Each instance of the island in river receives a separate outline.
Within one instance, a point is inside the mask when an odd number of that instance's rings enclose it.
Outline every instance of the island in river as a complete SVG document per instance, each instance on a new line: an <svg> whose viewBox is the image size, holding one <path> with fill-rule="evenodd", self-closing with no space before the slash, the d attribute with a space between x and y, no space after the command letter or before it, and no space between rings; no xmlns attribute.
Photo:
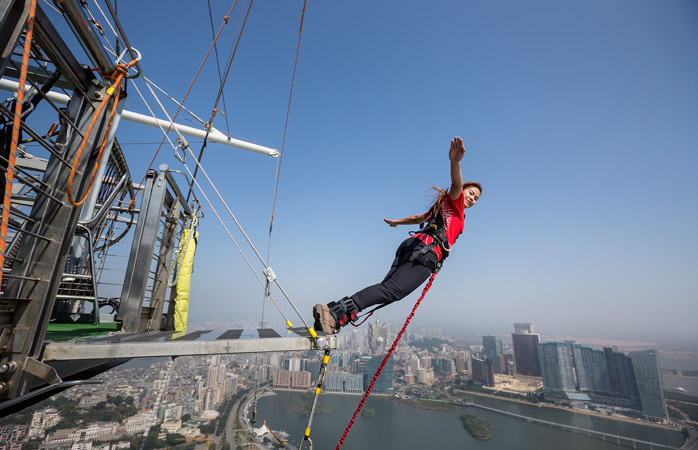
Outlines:
<svg viewBox="0 0 698 450"><path fill-rule="evenodd" d="M470 414L461 414L460 417L463 425L469 432L473 437L479 440L486 440L491 439L492 435L491 431L492 427L488 422L483 421L479 419L475 416Z"/></svg>

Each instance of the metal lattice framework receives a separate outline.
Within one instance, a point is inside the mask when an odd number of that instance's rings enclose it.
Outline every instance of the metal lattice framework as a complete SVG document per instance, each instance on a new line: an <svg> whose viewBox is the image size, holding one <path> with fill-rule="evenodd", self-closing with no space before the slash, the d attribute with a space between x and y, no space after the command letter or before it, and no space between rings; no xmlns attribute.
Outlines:
<svg viewBox="0 0 698 450"><path fill-rule="evenodd" d="M172 176L172 171L164 165L148 173L142 185L133 183L126 160L115 137L116 129L109 129L109 112L113 99L105 105L101 114L95 114L113 82L101 76L114 70L114 65L76 0L62 1L63 14L81 45L80 55L73 53L41 8L37 6L27 74L27 107L20 120L21 136L14 173L0 299L0 416L72 385L97 382L88 378L130 358L142 357L285 351L337 348L335 336L310 336L306 330L231 330L215 335L209 332L175 333L173 329L174 290L168 284L174 253L182 230L188 227L195 215ZM21 49L25 38L22 31L29 11L29 0L0 0L0 87L9 93L6 101L0 103L0 175L8 168L4 137L8 126L15 119L12 104L20 70ZM47 328L58 322L83 322L88 326L99 326L108 320L117 330L107 337L65 342L46 341ZM87 194L84 205L72 205L67 190L74 165L73 189L80 199ZM98 149L106 135L107 143L101 161L97 161ZM253 145L249 150L274 154L272 150ZM81 153L79 148L90 127L89 139ZM92 189L90 180L94 166L99 166ZM115 114L124 115L123 102L119 102ZM111 307L110 314L99 314L102 307Z"/></svg>

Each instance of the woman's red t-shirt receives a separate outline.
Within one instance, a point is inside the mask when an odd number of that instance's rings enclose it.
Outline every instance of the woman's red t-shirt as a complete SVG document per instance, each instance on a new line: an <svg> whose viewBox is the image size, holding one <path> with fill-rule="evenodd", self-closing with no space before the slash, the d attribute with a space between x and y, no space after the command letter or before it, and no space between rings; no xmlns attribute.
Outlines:
<svg viewBox="0 0 698 450"><path fill-rule="evenodd" d="M455 200L452 200L448 194L441 205L441 214L444 220L444 225L446 229L446 235L450 246L453 245L458 237L462 232L464 228L464 218L465 201L463 193ZM419 239L427 245L431 244L433 240L432 236L424 233L416 233L413 237ZM437 255L439 262L442 258L441 247L437 246L433 250ZM430 214L426 222L431 222L432 218Z"/></svg>

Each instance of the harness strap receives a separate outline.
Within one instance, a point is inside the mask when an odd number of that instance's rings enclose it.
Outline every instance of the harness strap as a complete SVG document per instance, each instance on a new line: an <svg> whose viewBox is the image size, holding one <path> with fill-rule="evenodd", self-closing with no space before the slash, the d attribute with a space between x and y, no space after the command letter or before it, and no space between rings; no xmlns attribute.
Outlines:
<svg viewBox="0 0 698 450"><path fill-rule="evenodd" d="M442 215L438 214L434 220L425 227L418 231L409 233L410 235L421 234L425 234L431 236L433 240L431 244L426 244L422 247L411 254L409 261L418 261L433 272L437 272L441 267L448 256L451 249L446 234L445 226ZM425 256L438 246L441 250L441 260L435 263Z"/></svg>

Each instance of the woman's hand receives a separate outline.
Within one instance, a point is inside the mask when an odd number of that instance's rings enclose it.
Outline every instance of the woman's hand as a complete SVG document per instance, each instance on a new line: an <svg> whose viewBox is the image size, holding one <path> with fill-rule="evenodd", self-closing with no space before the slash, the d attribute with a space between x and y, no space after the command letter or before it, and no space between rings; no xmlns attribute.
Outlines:
<svg viewBox="0 0 698 450"><path fill-rule="evenodd" d="M459 137L455 137L451 142L449 153L449 158L451 162L460 162L464 156L466 150L463 143L462 139Z"/></svg>
<svg viewBox="0 0 698 450"><path fill-rule="evenodd" d="M395 227L399 225L407 225L420 224L425 222L427 217L429 213L422 214L417 214L400 219L396 220L392 220L390 219L384 218L384 222L390 226Z"/></svg>

